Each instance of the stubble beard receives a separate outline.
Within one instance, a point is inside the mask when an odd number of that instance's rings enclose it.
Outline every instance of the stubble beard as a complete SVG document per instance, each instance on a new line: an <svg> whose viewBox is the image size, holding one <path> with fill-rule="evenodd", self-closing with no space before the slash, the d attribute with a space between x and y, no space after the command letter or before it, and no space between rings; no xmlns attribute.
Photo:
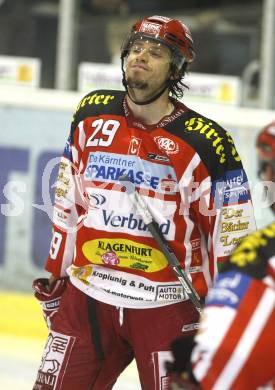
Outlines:
<svg viewBox="0 0 275 390"><path fill-rule="evenodd" d="M144 90L148 88L148 82L136 79L136 78L129 76L127 79L127 84L130 89L135 89Z"/></svg>

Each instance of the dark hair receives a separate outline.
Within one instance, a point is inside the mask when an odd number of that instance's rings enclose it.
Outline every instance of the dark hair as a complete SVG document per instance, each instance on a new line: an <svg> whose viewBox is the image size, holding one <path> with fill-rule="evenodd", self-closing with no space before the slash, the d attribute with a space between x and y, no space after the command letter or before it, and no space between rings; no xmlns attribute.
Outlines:
<svg viewBox="0 0 275 390"><path fill-rule="evenodd" d="M175 65L172 65L171 71L172 75L176 76L175 78L170 80L168 88L169 89L169 93L174 97L178 99L182 98L184 94L184 89L190 89L187 85L183 83L183 80L187 72L188 64L189 63L185 62L182 67L179 73L178 70L177 72Z"/></svg>

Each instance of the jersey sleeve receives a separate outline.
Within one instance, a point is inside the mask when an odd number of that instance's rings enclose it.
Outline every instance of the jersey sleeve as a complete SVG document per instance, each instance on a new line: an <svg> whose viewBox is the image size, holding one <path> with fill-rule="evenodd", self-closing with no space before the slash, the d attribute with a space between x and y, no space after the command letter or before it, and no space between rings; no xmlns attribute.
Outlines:
<svg viewBox="0 0 275 390"><path fill-rule="evenodd" d="M79 164L81 153L81 122L76 125L76 119L74 119L59 166L58 176L55 189L55 200L53 210L53 231L49 254L48 258L45 265L45 269L57 277L66 276L66 268L73 262L73 258L76 234L78 228L81 221L81 216L85 211L85 196L83 195L81 177L79 174Z"/></svg>
<svg viewBox="0 0 275 390"><path fill-rule="evenodd" d="M209 195L210 205L214 212L210 222L210 231L211 249L215 258L220 263L227 261L235 248L242 238L255 231L256 226L248 179L240 158L237 152L233 141L229 133L226 132L225 152L227 159L224 166L219 168L216 175L211 175L211 187Z"/></svg>
<svg viewBox="0 0 275 390"><path fill-rule="evenodd" d="M255 230L255 221L248 180L240 158L238 154L232 138L229 133L213 122L210 129L205 119L200 118L196 121L192 118L186 122L185 140L193 150L193 155L186 172L182 172L180 183L180 190L185 207L192 221L197 224L205 239L207 251L204 257L209 259L212 276L216 274L216 265L227 260L235 247L242 238Z"/></svg>

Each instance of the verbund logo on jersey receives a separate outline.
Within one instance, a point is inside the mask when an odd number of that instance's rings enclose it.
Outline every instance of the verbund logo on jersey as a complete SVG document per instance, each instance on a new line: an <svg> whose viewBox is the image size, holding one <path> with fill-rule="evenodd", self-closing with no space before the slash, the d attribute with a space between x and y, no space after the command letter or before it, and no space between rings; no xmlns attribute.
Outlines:
<svg viewBox="0 0 275 390"><path fill-rule="evenodd" d="M128 156L110 153L95 152L97 153L90 153L84 175L85 180L90 181L97 181L110 183L115 183L119 182L119 177L127 175L131 182L143 188L155 190L162 193L175 193L177 190L175 171L170 166L159 164L149 161L143 160L134 155Z"/></svg>
<svg viewBox="0 0 275 390"><path fill-rule="evenodd" d="M119 232L128 234L135 236L151 237L151 234L141 218L126 192L112 191L100 188L92 188L91 194L102 201L102 203L89 208L88 214L86 216L83 221L84 226L90 228L94 228L101 231L119 233ZM154 197L144 196L146 202L151 211L163 234L167 240L174 240L176 227L175 226L174 218L177 210L177 203L173 200L169 201L163 200ZM119 205L119 210L114 210L114 205Z"/></svg>
<svg viewBox="0 0 275 390"><path fill-rule="evenodd" d="M103 209L102 211L103 215L103 218L105 226L110 226L114 228L125 228L133 231L134 230L141 231L149 233L148 228L141 218L138 218L135 214L131 213L126 216L116 214L113 210L109 212ZM170 231L171 225L171 221L167 220L167 222L159 225L159 227L163 235L168 235Z"/></svg>

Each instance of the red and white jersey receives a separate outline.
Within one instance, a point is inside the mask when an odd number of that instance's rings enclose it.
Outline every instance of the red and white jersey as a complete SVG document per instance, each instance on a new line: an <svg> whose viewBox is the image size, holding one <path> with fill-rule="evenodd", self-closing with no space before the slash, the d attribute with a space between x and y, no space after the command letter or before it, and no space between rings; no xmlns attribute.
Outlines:
<svg viewBox="0 0 275 390"><path fill-rule="evenodd" d="M255 225L247 179L230 134L217 124L174 100L175 111L155 126L145 126L133 118L127 105L124 92L102 90L90 93L80 102L73 121L70 135L60 164L54 210L54 230L50 254L45 268L56 276L69 274L73 284L89 295L104 302L125 307L152 307L179 302L187 298L166 260L119 181L120 176L127 175L147 204L163 235L178 258L199 294L204 297L217 273L218 262L226 260L239 240L255 229Z"/></svg>
<svg viewBox="0 0 275 390"><path fill-rule="evenodd" d="M200 330L195 338L196 344L192 354L193 373L203 390L234 390L275 389L275 334L274 330L275 322L275 222L269 226L244 239L232 256L228 264L226 272L221 272L210 291L206 301L206 306L203 312Z"/></svg>

